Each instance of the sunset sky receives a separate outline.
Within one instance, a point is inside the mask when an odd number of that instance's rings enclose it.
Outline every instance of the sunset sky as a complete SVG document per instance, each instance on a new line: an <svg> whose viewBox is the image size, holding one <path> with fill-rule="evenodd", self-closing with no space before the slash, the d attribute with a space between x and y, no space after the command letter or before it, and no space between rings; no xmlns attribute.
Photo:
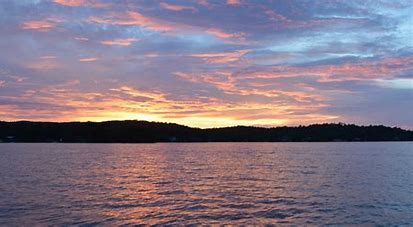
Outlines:
<svg viewBox="0 0 413 227"><path fill-rule="evenodd" d="M299 0L295 1L281 0L95 0L0 0L0 120L67 121L98 121L132 119L180 123L188 126L207 127L242 125L273 126L333 122L364 124L381 124L413 129L413 0Z"/></svg>

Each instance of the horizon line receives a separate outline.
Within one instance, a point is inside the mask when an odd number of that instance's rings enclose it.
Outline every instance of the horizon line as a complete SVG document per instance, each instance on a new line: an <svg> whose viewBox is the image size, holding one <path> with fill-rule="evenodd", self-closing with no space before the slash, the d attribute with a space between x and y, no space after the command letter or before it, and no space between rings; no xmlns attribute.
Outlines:
<svg viewBox="0 0 413 227"><path fill-rule="evenodd" d="M214 127L199 127L182 124L174 122L160 121L141 120L137 119L126 119L122 120L113 120L91 121L54 121L22 120L8 121L0 120L0 122L13 123L23 122L40 123L63 123L61 124L68 123L94 123L117 122L125 122L129 121L142 122L157 123L170 124L174 124L191 128L200 129L217 129L224 128L243 127L266 128L271 128L292 127L290 128L297 127L307 127L315 125L323 125L327 124L336 125L340 125L345 126L352 125L360 127L367 127L382 126L390 128L396 128L408 131L413 131L413 128L407 128L400 126L390 126L383 124L361 124L341 122L326 122L314 123L294 125L275 125L271 126L259 125L233 125Z"/></svg>

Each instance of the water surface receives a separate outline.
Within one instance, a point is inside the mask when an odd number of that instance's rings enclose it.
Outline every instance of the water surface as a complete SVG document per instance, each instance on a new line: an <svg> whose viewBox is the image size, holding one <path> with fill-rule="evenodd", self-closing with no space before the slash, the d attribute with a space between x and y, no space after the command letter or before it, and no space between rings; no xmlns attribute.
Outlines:
<svg viewBox="0 0 413 227"><path fill-rule="evenodd" d="M413 142L394 143L198 143L166 144L0 144L0 225L27 225L31 224L48 225L97 224L101 225L140 224L266 224L275 223L298 224L380 224L413 225Z"/></svg>

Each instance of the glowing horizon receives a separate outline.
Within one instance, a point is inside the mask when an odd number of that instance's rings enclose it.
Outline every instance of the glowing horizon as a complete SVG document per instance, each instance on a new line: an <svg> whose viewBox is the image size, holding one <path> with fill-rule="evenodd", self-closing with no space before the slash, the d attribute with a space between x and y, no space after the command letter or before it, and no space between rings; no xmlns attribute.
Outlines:
<svg viewBox="0 0 413 227"><path fill-rule="evenodd" d="M0 120L7 121L29 120L34 121L80 121L143 120L174 123L203 128L242 125L266 126L301 125L316 123L341 122L367 125L372 124L413 128L413 27L413 6L409 0L394 1L384 0L359 2L350 0L322 1L298 0L294 1L212 0L115 1L111 0L5 0L0 3L0 49Z"/></svg>

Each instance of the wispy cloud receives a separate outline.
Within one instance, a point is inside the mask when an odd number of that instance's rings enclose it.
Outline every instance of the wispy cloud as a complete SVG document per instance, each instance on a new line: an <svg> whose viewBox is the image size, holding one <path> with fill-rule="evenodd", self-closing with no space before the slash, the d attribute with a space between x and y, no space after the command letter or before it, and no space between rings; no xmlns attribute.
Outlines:
<svg viewBox="0 0 413 227"><path fill-rule="evenodd" d="M159 31L167 31L172 30L174 29L173 25L148 17L145 16L138 12L133 11L129 11L126 15L113 15L115 14L104 16L106 17L99 17L93 16L89 17L89 21L93 23L104 24L108 24L119 25L130 26L135 25L141 26L150 30Z"/></svg>
<svg viewBox="0 0 413 227"><path fill-rule="evenodd" d="M241 4L241 0L226 0L226 3L229 5L237 5Z"/></svg>
<svg viewBox="0 0 413 227"><path fill-rule="evenodd" d="M207 30L207 34L208 33L215 36L219 38L226 39L237 38L241 38L246 34L242 33L229 33L217 28L211 28Z"/></svg>
<svg viewBox="0 0 413 227"><path fill-rule="evenodd" d="M52 0L52 2L67 6L81 6L87 3L87 0Z"/></svg>
<svg viewBox="0 0 413 227"><path fill-rule="evenodd" d="M40 59L55 59L58 57L50 55L44 55L46 56L41 56Z"/></svg>
<svg viewBox="0 0 413 227"><path fill-rule="evenodd" d="M57 18L51 17L41 20L36 20L26 21L21 24L21 28L24 29L36 30L41 31L48 31L53 28L60 22L62 22L63 21Z"/></svg>
<svg viewBox="0 0 413 227"><path fill-rule="evenodd" d="M84 7L86 6L91 7L104 7L108 5L104 3L99 0L50 0L53 2L57 4L58 4L71 7Z"/></svg>
<svg viewBox="0 0 413 227"><path fill-rule="evenodd" d="M75 37L74 39L78 41L89 41L89 39L85 37Z"/></svg>
<svg viewBox="0 0 413 227"><path fill-rule="evenodd" d="M135 42L139 41L139 39L132 38L128 38L126 39L122 39L106 40L102 41L101 43L105 45L112 45L127 46L131 45L134 41Z"/></svg>
<svg viewBox="0 0 413 227"><path fill-rule="evenodd" d="M197 11L197 9L195 7L189 6L180 5L172 4L164 2L161 2L160 5L162 8L173 11L185 11L183 10Z"/></svg>
<svg viewBox="0 0 413 227"><path fill-rule="evenodd" d="M79 61L82 62L93 62L98 60L99 59L95 57L92 57L88 58L80 58Z"/></svg>
<svg viewBox="0 0 413 227"><path fill-rule="evenodd" d="M205 7L210 7L210 4L208 0L196 0L197 4L201 5Z"/></svg>
<svg viewBox="0 0 413 227"><path fill-rule="evenodd" d="M208 53L198 53L190 55L193 57L204 59L204 61L211 63L228 63L237 61L241 60L242 55L243 56L251 50L237 50L239 51L230 52L226 52Z"/></svg>

